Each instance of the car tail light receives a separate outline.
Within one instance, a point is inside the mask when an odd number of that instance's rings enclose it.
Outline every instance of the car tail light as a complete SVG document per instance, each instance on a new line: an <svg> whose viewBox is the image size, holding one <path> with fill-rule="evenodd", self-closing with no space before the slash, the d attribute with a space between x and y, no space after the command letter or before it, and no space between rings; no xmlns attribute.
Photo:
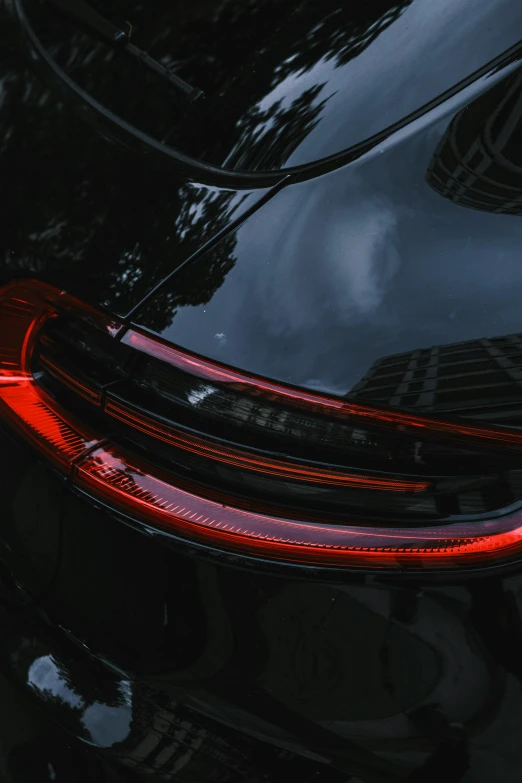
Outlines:
<svg viewBox="0 0 522 783"><path fill-rule="evenodd" d="M242 553L317 565L384 567L445 567L480 563L486 555L492 555L494 559L517 552L522 545L522 516L518 517L519 527L513 528L513 519L483 523L480 537L473 530L473 525L458 524L450 528L438 527L420 529L367 527L354 525L330 525L295 521L287 518L270 516L228 506L222 500L202 497L172 484L169 480L153 474L129 455L115 449L99 449L86 458L77 468L77 482L93 494L132 514L138 514L152 523L197 540Z"/></svg>
<svg viewBox="0 0 522 783"><path fill-rule="evenodd" d="M171 426L144 415L128 406L122 406L108 397L104 410L110 415L138 430L187 452L204 456L221 463L248 469L269 476L277 476L299 481L329 485L363 488L377 491L402 492L422 492L429 488L429 482L420 480L416 481L374 477L339 471L322 469L316 466L286 461L232 448L227 448L201 438L190 436Z"/></svg>
<svg viewBox="0 0 522 783"><path fill-rule="evenodd" d="M95 443L96 438L89 428L61 410L60 406L40 389L35 382L30 367L30 360L38 332L47 321L55 317L58 311L60 299L81 312L86 312L85 306L45 285L29 283L10 286L3 290L0 302L0 416L26 437L30 442L52 462L66 472L74 459Z"/></svg>
<svg viewBox="0 0 522 783"><path fill-rule="evenodd" d="M356 420L360 423L367 421L376 424L397 429L409 428L413 431L451 438L453 440L482 441L509 445L522 450L522 433L469 425L462 422L449 422L393 410L382 410L356 403L278 384L225 367L193 355L158 340L130 329L122 338L123 343L198 377L252 394L283 400L294 406L317 412L327 413L333 417L348 420Z"/></svg>
<svg viewBox="0 0 522 783"><path fill-rule="evenodd" d="M235 553L295 563L367 569L443 569L483 565L517 557L522 551L522 434L513 430L448 421L366 406L272 382L195 356L136 329L129 329L65 293L37 281L21 281L0 291L0 420L16 431L81 490L124 514L188 540Z"/></svg>

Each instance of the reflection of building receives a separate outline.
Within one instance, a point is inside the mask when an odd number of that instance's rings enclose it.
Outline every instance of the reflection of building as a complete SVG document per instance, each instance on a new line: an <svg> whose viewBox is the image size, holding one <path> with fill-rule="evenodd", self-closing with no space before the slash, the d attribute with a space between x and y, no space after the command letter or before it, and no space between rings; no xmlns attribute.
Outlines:
<svg viewBox="0 0 522 783"><path fill-rule="evenodd" d="M158 696L145 688L144 692L152 701L137 699L134 704L132 735L116 749L116 754L122 764L140 774L153 776L154 780L171 781L181 776L185 779L200 779L210 782L223 780L227 774L234 780L248 779L249 774L254 781L256 770L242 750L234 748L225 740L195 721L193 712L172 700L154 710L150 706Z"/></svg>
<svg viewBox="0 0 522 783"><path fill-rule="evenodd" d="M480 210L507 214L522 215L522 74L490 90L463 110L455 117L438 147L428 170L427 177L429 184L443 196L460 205Z"/></svg>
<svg viewBox="0 0 522 783"><path fill-rule="evenodd" d="M294 778L303 783L311 783L323 779L323 763L304 759L290 751L274 746L222 725L198 713L162 692L141 684L140 688L134 687L132 731L127 739L113 746L108 756L137 775L136 780L171 781L178 783L196 781L211 783L261 783L271 780L289 780ZM328 781L339 783L345 779L343 773L332 773L328 770ZM227 708L223 703L221 708L222 716L225 721ZM237 718L236 711L232 708L232 719ZM271 776L277 770L276 777Z"/></svg>
<svg viewBox="0 0 522 783"><path fill-rule="evenodd" d="M502 423L502 418L509 417L510 425L519 418L522 424L522 333L507 336L445 345L385 357L374 362L364 377L349 394L376 403L412 408L427 412L448 411L467 414L477 418L495 419Z"/></svg>

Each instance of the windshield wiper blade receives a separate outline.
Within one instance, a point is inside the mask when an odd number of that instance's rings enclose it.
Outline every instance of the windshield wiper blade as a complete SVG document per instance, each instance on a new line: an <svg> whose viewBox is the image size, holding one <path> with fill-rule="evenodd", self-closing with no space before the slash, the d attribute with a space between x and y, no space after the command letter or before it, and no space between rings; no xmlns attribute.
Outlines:
<svg viewBox="0 0 522 783"><path fill-rule="evenodd" d="M47 0L77 22L88 29L105 43L113 48L122 50L139 61L146 67L152 70L167 81L174 87L183 92L192 101L204 94L201 90L191 85L179 77L170 69L152 57L145 51L136 46L130 41L132 26L127 22L127 29L122 29L100 14L85 0Z"/></svg>

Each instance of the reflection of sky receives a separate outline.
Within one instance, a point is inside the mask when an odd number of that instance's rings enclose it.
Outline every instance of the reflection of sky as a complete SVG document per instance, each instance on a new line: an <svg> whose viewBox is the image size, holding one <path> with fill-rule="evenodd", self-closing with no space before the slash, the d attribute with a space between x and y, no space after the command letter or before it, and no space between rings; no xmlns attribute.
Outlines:
<svg viewBox="0 0 522 783"><path fill-rule="evenodd" d="M50 698L67 705L80 713L79 720L87 731L89 740L99 747L107 748L126 739L129 735L132 714L131 709L131 696L130 683L124 680L119 686L121 698L121 705L112 706L96 701L86 706L85 701L66 680L60 667L50 654L36 659L28 669L28 683L36 691L46 698Z"/></svg>
<svg viewBox="0 0 522 783"><path fill-rule="evenodd" d="M293 154L286 165L297 165L338 152L395 122L457 83L517 42L522 28L522 3L511 0L499 0L495 3L470 0L415 0L391 26L383 30L375 40L345 67L337 67L335 58L323 58L309 70L291 74L257 105L264 111L280 99L286 108L306 90L318 84L327 83L316 99L316 104L331 96L326 109L327 120L320 122ZM355 122L346 117L347 105Z"/></svg>
<svg viewBox="0 0 522 783"><path fill-rule="evenodd" d="M129 736L131 721L131 713L129 709L119 706L109 706L99 702L95 702L85 709L82 719L82 723L88 731L93 742L99 747L107 748L117 743L125 740Z"/></svg>
<svg viewBox="0 0 522 783"><path fill-rule="evenodd" d="M52 696L58 700L64 702L74 709L81 709L83 705L83 700L70 686L62 677L58 667L51 655L36 659L31 665L28 672L28 681L33 688L47 695Z"/></svg>
<svg viewBox="0 0 522 783"><path fill-rule="evenodd" d="M222 361L278 379L344 393L357 383L377 358L424 347L522 331L521 297L522 293L522 218L479 212L454 205L433 191L425 181L426 168L448 120L363 164L348 167L318 179L287 188L255 214L238 233L236 263L210 302L198 308L182 307L165 335L183 346Z"/></svg>

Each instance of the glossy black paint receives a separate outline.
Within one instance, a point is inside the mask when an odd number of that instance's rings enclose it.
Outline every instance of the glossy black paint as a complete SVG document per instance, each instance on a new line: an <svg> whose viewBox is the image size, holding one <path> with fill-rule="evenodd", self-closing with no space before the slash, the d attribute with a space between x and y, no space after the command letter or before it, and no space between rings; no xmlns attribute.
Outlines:
<svg viewBox="0 0 522 783"><path fill-rule="evenodd" d="M303 165L338 154L401 120L423 105L435 100L518 42L522 11L514 0L498 0L494 4L469 0L457 4L447 1L434 4L428 0L378 0L356 5L333 0L320 4L306 0L284 8L273 0L228 0L217 7L211 2L156 3L153 15L147 3L116 0L94 4L104 15L120 25L131 15L134 39L191 85L203 90L204 98L191 103L131 66L125 54L117 55L83 35L44 0L25 0L28 19L58 62L92 96L143 131L179 151L208 164L236 170L266 171ZM129 94L143 95L147 88L147 110Z"/></svg>
<svg viewBox="0 0 522 783"><path fill-rule="evenodd" d="M501 770L503 781L517 781L522 760L519 755L521 588L519 573L432 584L345 575L333 581L262 573L255 568L240 569L212 560L191 557L159 544L72 495L65 501L63 556L55 580L38 604L45 611L48 625L30 607L10 612L3 621L2 661L9 679L21 685L63 726L122 770L162 773L166 779L257 780L282 780L297 769L304 780L361 781L439 780L442 771L453 781L488 781Z"/></svg>
<svg viewBox="0 0 522 783"><path fill-rule="evenodd" d="M172 34L154 41L154 28L142 36L153 53L180 60L178 72L211 95L208 111L162 131L199 159L191 164L166 155L164 167L107 141L71 113L66 93L24 70L10 3L5 3L0 110L1 282L26 274L46 279L205 356L281 380L344 395L425 410L448 410L518 423L518 337L493 344L476 340L520 334L520 170L508 139L517 137L517 53L487 65L521 39L522 12L518 2L413 3L299 5L283 18L273 2L225 3L215 19L215 4L180 4L174 22L170 8L151 21ZM520 568L463 579L395 579L264 567L177 545L73 493L26 449L0 437L3 515L0 554L0 778L2 782L163 780L206 781L436 782L517 783L521 778L522 590ZM150 114L143 111L143 95L129 102L128 78L120 68L106 77L98 49L90 73L84 71L92 42L79 37L75 76L134 122L146 118L146 132L158 134L165 94L150 94ZM293 180L229 177L221 184L200 162L258 169L306 164L362 143L324 166L293 173ZM444 351L413 353L471 340L456 362L476 362L469 372L434 372ZM457 404L433 397L433 381L455 379L465 393ZM493 357L515 386L499 397L499 383L479 377ZM42 26L42 8L32 8L45 34L60 36L62 21ZM147 21L147 5L137 3L138 35ZM402 126L367 142L368 137L397 121ZM431 101L435 104L406 122L403 117ZM122 3L110 3L106 13L121 14ZM440 95L464 79L451 97ZM389 356L394 372L380 372Z"/></svg>
<svg viewBox="0 0 522 783"><path fill-rule="evenodd" d="M16 35L16 27L4 10L4 22L8 30L2 61L3 106L0 120L2 144L0 164L4 231L0 280L35 275L74 291L84 298L124 315L166 274L227 230L267 194L266 189L240 190L200 184L195 176L166 167L160 168L109 142L60 104L57 97L26 69L26 57ZM207 270L198 298L203 302L222 278L223 271L219 264Z"/></svg>
<svg viewBox="0 0 522 783"><path fill-rule="evenodd" d="M519 304L521 286L519 255L522 233L520 190L522 172L515 156L509 159L509 137L515 150L520 118L520 77L509 68L504 80L497 74L476 84L472 101L465 90L456 111L454 104L440 106L424 118L423 128L416 123L343 168L285 188L208 255L226 257L229 271L221 287L201 306L193 307L188 293L201 272L197 262L174 274L144 309L133 316L135 322L190 350L268 377L340 395L431 412L441 410L517 423L520 415L517 335L522 327ZM452 146L456 132L461 148L444 185L434 179L436 168ZM491 122L496 121L498 141L488 141ZM483 148L475 169L468 162L477 148ZM478 181L475 199L464 194ZM507 337L507 353L497 339ZM379 375L387 375L387 383L378 384ZM512 112L499 113L505 103ZM453 363L447 354L457 350Z"/></svg>

